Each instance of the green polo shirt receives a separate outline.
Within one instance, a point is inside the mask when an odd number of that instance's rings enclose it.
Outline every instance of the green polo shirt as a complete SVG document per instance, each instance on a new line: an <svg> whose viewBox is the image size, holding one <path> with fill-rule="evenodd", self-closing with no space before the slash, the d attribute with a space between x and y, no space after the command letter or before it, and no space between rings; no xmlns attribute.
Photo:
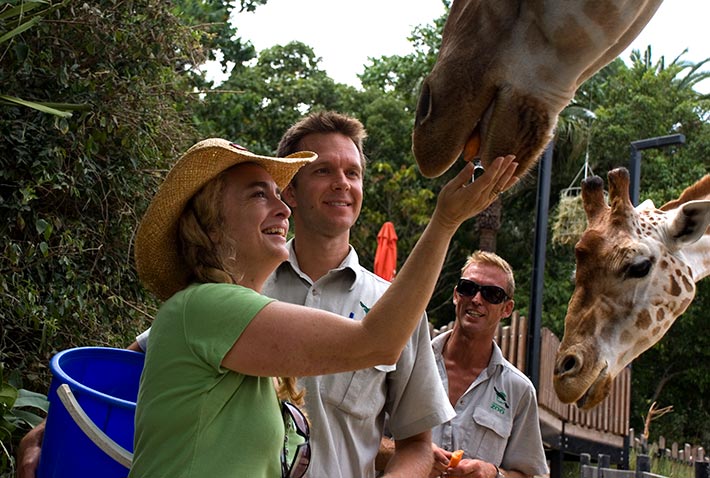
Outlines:
<svg viewBox="0 0 710 478"><path fill-rule="evenodd" d="M272 300L250 289L230 284L201 284L190 286L167 300L160 309L154 322L140 385L136 414L135 455L130 477L145 477L276 478L281 476L280 457L284 441L284 426L271 377L255 377L233 372L220 366L223 358L256 314Z"/></svg>

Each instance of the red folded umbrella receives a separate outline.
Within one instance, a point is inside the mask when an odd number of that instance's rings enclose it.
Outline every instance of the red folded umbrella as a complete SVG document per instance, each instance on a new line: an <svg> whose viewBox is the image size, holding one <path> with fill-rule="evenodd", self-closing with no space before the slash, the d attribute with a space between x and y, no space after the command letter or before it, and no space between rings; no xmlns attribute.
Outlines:
<svg viewBox="0 0 710 478"><path fill-rule="evenodd" d="M377 247L374 262L374 270L375 274L389 281L393 279L396 273L397 261L397 238L393 223L388 221L383 224L377 236Z"/></svg>

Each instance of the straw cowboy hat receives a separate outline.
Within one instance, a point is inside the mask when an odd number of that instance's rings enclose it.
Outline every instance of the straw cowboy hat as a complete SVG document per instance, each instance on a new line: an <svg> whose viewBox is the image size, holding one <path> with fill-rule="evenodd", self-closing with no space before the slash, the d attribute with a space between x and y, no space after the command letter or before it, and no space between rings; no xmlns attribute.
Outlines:
<svg viewBox="0 0 710 478"><path fill-rule="evenodd" d="M256 155L238 145L223 139L213 138L201 141L190 148L177 162L170 171L151 202L138 228L135 244L135 260L139 277L144 286L161 300L165 300L188 285L190 272L180 254L178 240L178 221L187 203L204 185L224 171L235 165L248 162L258 164L266 170L281 189L285 188L296 173L301 167L317 158L317 154L309 151L298 152L283 158Z"/></svg>

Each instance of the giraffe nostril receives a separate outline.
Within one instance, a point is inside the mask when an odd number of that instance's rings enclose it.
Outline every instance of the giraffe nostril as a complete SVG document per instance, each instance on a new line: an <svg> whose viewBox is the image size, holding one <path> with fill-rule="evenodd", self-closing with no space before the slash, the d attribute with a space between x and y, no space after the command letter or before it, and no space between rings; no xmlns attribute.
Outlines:
<svg viewBox="0 0 710 478"><path fill-rule="evenodd" d="M415 125L418 126L427 119L431 112L432 105L431 104L431 94L430 87L427 81L425 79L420 95L416 111Z"/></svg>
<svg viewBox="0 0 710 478"><path fill-rule="evenodd" d="M576 367L577 363L577 361L573 356L569 356L564 359L564 360L561 365L562 372L564 373L568 372L572 370Z"/></svg>

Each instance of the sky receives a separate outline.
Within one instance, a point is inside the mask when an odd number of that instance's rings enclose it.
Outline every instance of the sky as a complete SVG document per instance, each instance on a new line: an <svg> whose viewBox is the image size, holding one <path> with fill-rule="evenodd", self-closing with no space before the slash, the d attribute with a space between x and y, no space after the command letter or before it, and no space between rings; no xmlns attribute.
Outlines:
<svg viewBox="0 0 710 478"><path fill-rule="evenodd" d="M250 40L258 51L276 45L298 40L312 47L316 55L322 57L321 66L337 82L360 86L356 74L362 72L369 57L409 54L413 50L407 38L415 26L429 22L445 13L441 0L360 0L349 2L338 0L268 0L268 4L258 7L254 13L239 13L234 19L240 37ZM663 54L669 63L687 47L688 51L682 59L697 62L710 57L710 0L666 0L646 27L621 57L627 61L632 48L643 51L650 43L654 62ZM705 80L697 89L704 93L710 93L710 80ZM710 71L710 63L703 70Z"/></svg>

